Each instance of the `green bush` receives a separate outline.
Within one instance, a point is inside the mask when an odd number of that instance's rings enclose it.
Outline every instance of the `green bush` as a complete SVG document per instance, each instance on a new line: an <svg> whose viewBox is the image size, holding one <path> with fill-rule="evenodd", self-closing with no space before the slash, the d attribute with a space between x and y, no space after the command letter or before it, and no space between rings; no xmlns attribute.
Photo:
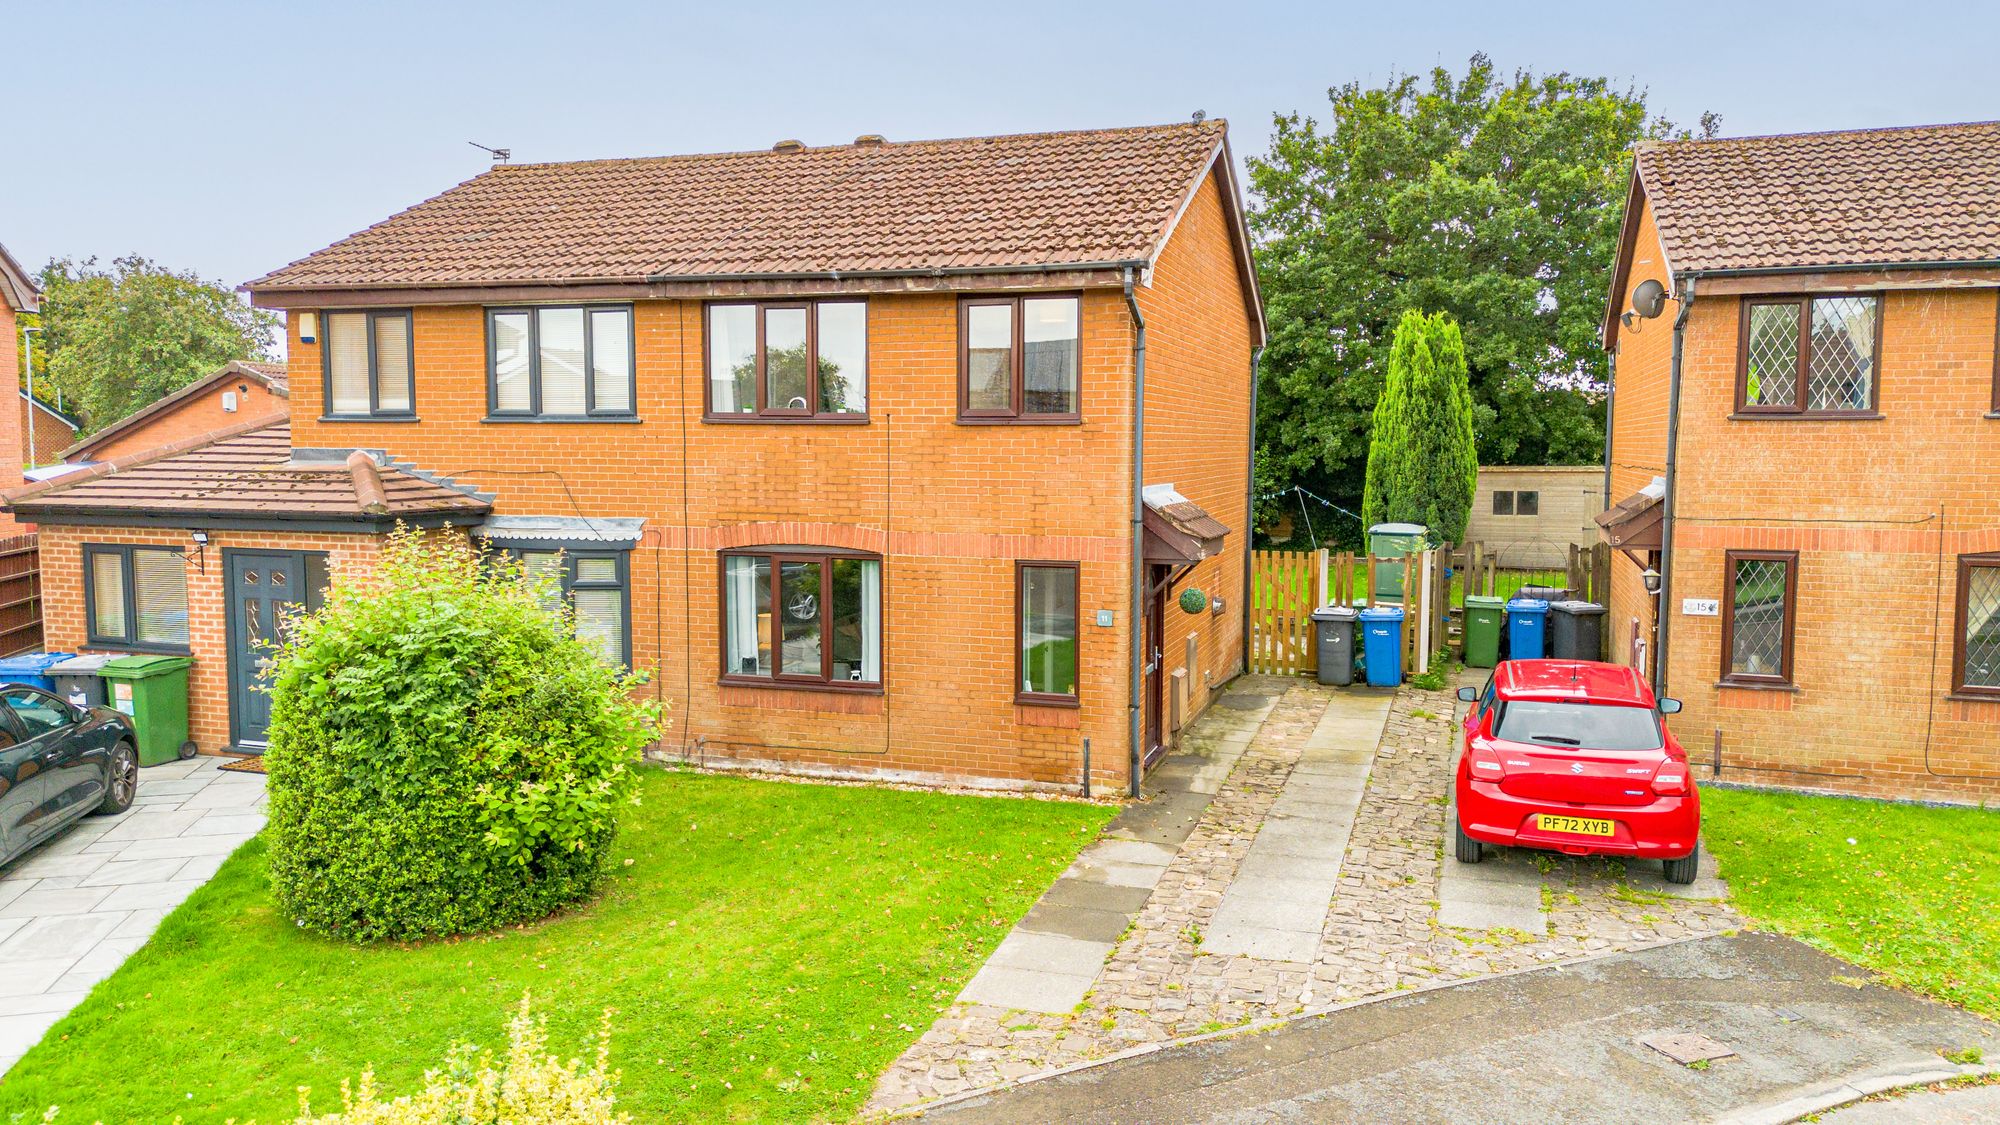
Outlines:
<svg viewBox="0 0 2000 1125"><path fill-rule="evenodd" d="M637 678L607 664L574 636L567 616L544 609L550 591L533 587L504 557L476 555L461 539L399 531L386 546L371 577L335 584L321 610L297 620L276 659L269 747L270 867L277 902L299 925L356 942L472 933L540 917L593 891L615 833L619 806L634 798L632 764L658 731L659 705L632 697Z"/></svg>

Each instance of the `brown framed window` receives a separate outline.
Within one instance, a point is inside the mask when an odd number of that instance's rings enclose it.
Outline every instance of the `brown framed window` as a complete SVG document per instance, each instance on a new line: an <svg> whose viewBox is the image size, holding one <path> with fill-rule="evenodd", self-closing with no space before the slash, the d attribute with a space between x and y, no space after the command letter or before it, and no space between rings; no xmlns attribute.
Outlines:
<svg viewBox="0 0 2000 1125"><path fill-rule="evenodd" d="M1790 685L1792 681L1798 559L1797 552L1757 551L1732 551L1726 552L1723 615L1722 678L1724 683L1755 685Z"/></svg>
<svg viewBox="0 0 2000 1125"><path fill-rule="evenodd" d="M2000 552L1961 556L1959 562L1958 589L1955 619L1954 693L2000 699Z"/></svg>
<svg viewBox="0 0 2000 1125"><path fill-rule="evenodd" d="M867 418L867 304L860 300L716 302L706 306L705 344L707 367L704 416L711 421L774 419L861 422Z"/></svg>
<svg viewBox="0 0 2000 1125"><path fill-rule="evenodd" d="M1873 416L1877 412L1882 313L1880 297L1873 295L1842 295L1822 297L1747 298L1742 302L1736 405L1738 415Z"/></svg>
<svg viewBox="0 0 2000 1125"><path fill-rule="evenodd" d="M332 311L323 313L323 415L330 419L385 417L406 418L414 417L413 390L414 351L411 312L406 310Z"/></svg>
<svg viewBox="0 0 2000 1125"><path fill-rule="evenodd" d="M2000 294L1996 294L1996 306L1992 409L1990 417L2000 418Z"/></svg>
<svg viewBox="0 0 2000 1125"><path fill-rule="evenodd" d="M722 678L728 682L879 691L882 681L882 625L881 560L876 556L822 549L785 547L723 552L721 556Z"/></svg>
<svg viewBox="0 0 2000 1125"><path fill-rule="evenodd" d="M965 422L1066 422L1080 419L1080 299L1074 295L1037 295L1016 297L972 297L960 301L959 418Z"/></svg>
<svg viewBox="0 0 2000 1125"><path fill-rule="evenodd" d="M1078 703L1079 603L1079 564L1072 562L1017 562L1016 571L1017 702L1073 706Z"/></svg>

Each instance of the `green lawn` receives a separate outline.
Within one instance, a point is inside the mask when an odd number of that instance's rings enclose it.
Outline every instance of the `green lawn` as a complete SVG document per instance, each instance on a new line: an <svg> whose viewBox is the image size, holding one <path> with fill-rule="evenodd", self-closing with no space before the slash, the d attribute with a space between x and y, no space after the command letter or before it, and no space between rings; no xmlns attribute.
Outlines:
<svg viewBox="0 0 2000 1125"><path fill-rule="evenodd" d="M1103 825L1111 810L1071 803L792 784L647 769L641 807L630 810L603 897L567 916L492 936L411 946L348 947L302 933L270 905L261 838L248 844L129 961L0 1081L0 1122L31 1120L56 1103L63 1122L167 1122L180 1113L190 1125L254 1118L267 1125L291 1119L300 1085L311 1085L320 1108L337 1108L339 1081L372 1063L388 1092L408 1091L454 1039L504 1047L503 1020L526 989L549 1019L552 1050L586 1055L601 1009L614 1007L614 1065L624 1070L621 1103L638 1120L841 1120L859 1109L878 1074L927 1027L1018 917Z"/></svg>
<svg viewBox="0 0 2000 1125"><path fill-rule="evenodd" d="M1704 838L1717 857L1738 909L1763 928L1787 933L1873 970L1905 987L2000 1018L2000 896L2000 810L1925 807L1859 800L1710 788L1703 791Z"/></svg>

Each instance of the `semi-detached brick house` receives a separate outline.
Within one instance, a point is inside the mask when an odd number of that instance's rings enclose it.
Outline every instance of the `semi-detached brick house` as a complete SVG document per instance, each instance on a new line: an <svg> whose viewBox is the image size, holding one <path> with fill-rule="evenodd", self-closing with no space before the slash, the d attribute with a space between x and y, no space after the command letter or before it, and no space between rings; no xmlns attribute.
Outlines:
<svg viewBox="0 0 2000 1125"><path fill-rule="evenodd" d="M107 461L181 444L192 438L215 435L253 422L272 423L289 417L289 388L286 364L257 360L232 360L211 373L82 439L64 443L60 459L73 463Z"/></svg>
<svg viewBox="0 0 2000 1125"><path fill-rule="evenodd" d="M10 506L43 524L50 644L83 648L182 647L193 652L196 737L202 749L255 748L264 730L252 650L278 602L309 600L327 576L366 569L395 521L454 529L554 566L586 636L641 669L674 712L662 752L707 763L1015 786L1074 788L1088 739L1098 785L1116 786L1241 666L1253 350L1262 344L1261 316L1223 123L909 143L864 137L849 145L665 158L498 167L247 286L256 303L288 312L291 423L14 495Z"/></svg>
<svg viewBox="0 0 2000 1125"><path fill-rule="evenodd" d="M1616 358L1606 492L1617 504L1599 520L1634 564L1614 567L1609 647L1687 705L1673 723L1695 760L1729 779L1892 795L1989 800L2000 788L2000 220L2000 123L1649 144L1638 150L1603 341ZM1629 312L1643 289L1667 292L1656 319Z"/></svg>

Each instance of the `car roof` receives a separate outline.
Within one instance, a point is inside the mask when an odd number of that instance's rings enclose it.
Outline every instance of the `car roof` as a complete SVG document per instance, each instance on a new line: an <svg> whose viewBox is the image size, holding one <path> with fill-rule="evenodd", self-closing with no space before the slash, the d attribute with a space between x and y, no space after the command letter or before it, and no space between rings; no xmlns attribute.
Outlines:
<svg viewBox="0 0 2000 1125"><path fill-rule="evenodd" d="M1632 668L1602 662L1548 659L1505 660L1494 672L1497 691L1503 699L1583 702L1652 707L1655 702L1651 689Z"/></svg>

